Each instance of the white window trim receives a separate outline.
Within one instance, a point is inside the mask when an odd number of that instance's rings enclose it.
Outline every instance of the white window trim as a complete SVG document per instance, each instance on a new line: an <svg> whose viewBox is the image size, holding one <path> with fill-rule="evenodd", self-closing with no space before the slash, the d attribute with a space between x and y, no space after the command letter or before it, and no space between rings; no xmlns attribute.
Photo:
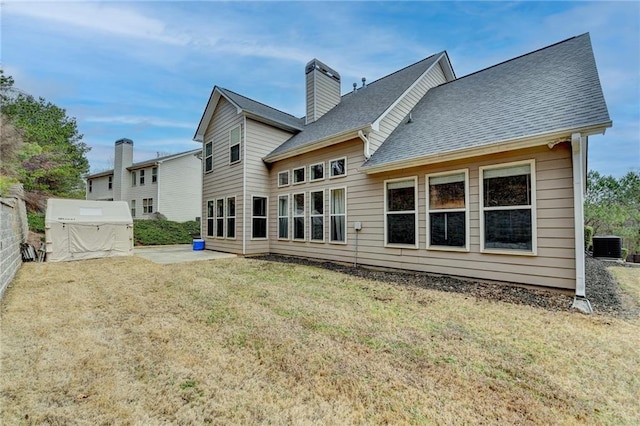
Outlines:
<svg viewBox="0 0 640 426"><path fill-rule="evenodd" d="M465 169L461 169L444 172L434 173L425 175L426 214L426 249L429 250L445 251L468 252L470 251L470 218L469 195L469 168ZM451 175L464 173L465 185L465 209L430 209L429 182L429 178L434 177ZM464 211L465 215L465 247L456 247L433 245L430 244L430 213L461 212L459 211Z"/></svg>
<svg viewBox="0 0 640 426"><path fill-rule="evenodd" d="M214 238L219 239L224 239L226 234L225 233L225 211L226 213L225 206L225 198L216 198L214 208L215 206L214 215L215 219L214 234ZM220 237L218 234L218 220L222 218L222 234ZM220 218L218 215L218 201L222 201L222 215Z"/></svg>
<svg viewBox="0 0 640 426"><path fill-rule="evenodd" d="M345 156L343 157L335 158L328 161L328 173L329 179L333 179L342 178L347 176L347 157ZM344 173L340 175L332 175L332 170L331 163L334 161L338 161L340 160L344 160Z"/></svg>
<svg viewBox="0 0 640 426"><path fill-rule="evenodd" d="M213 144L213 140L206 142L203 148L203 169L205 174L207 174L213 172L213 148L214 148ZM206 169L206 161L210 156L211 158L211 169L209 170ZM211 155L207 156L206 153L206 146L211 143Z"/></svg>
<svg viewBox="0 0 640 426"><path fill-rule="evenodd" d="M233 165L242 162L242 144L243 140L242 135L242 125L238 125L229 130L228 141L228 151L229 165ZM231 148L237 145L238 145L239 159L236 161L231 162ZM231 142L231 136L232 132L237 129L239 129L240 139L238 143L232 145Z"/></svg>
<svg viewBox="0 0 640 426"><path fill-rule="evenodd" d="M285 170L285 171L278 172L277 177L277 187L285 187L291 185L291 174L289 170ZM286 174L287 176L287 184L281 184L280 181L280 175L282 174Z"/></svg>
<svg viewBox="0 0 640 426"><path fill-rule="evenodd" d="M514 255L523 256L537 256L537 233L536 182L535 159L514 162L495 164L479 167L479 199L480 245L480 252L488 254ZM513 209L531 209L532 247L531 251L502 249L497 249L485 248L485 238L484 211L509 210L515 210ZM531 204L528 208L524 208L516 206L494 207L484 208L484 171L494 169L511 167L526 164L530 165L531 180Z"/></svg>
<svg viewBox="0 0 640 426"><path fill-rule="evenodd" d="M144 187L146 179L145 169L141 169L138 174L139 178L139 185Z"/></svg>
<svg viewBox="0 0 640 426"><path fill-rule="evenodd" d="M251 237L250 240L259 241L268 240L269 236L269 222L268 218L269 204L269 197L266 195L255 194L251 196L251 226L250 233ZM266 230L265 237L253 237L253 218L264 218L266 223ZM265 210L265 217L259 216L254 216L253 208L253 204L254 198L262 198L266 199Z"/></svg>
<svg viewBox="0 0 640 426"><path fill-rule="evenodd" d="M306 175L306 167L304 166L300 167L297 167L292 169L291 178L291 185L297 185L305 183L306 181L307 176ZM295 182L295 171L297 170L303 170L303 171L305 175L303 180L299 182Z"/></svg>
<svg viewBox="0 0 640 426"><path fill-rule="evenodd" d="M292 219L291 218L291 198L292 198L290 194L279 194L277 203L276 208L278 222L277 223L277 239L283 241L290 241L292 237L291 228ZM288 219L287 224L287 238L280 237L280 219L285 217ZM279 203L280 199L286 197L287 199L287 216L280 216Z"/></svg>
<svg viewBox="0 0 640 426"><path fill-rule="evenodd" d="M292 216L292 225L291 223L292 236L291 234L292 241L296 241L301 242L307 240L307 222L306 217L307 205L306 192L292 193L292 202L291 206ZM304 221L304 238L295 238L295 218L299 218L297 217L302 217ZM295 195L303 195L304 201L303 211L302 215L296 215L295 202Z"/></svg>
<svg viewBox="0 0 640 426"><path fill-rule="evenodd" d="M224 239L231 240L237 240L237 211L238 205L237 200L237 196L233 195L225 197L224 207L225 207L224 214L225 212L225 225L224 223L225 230ZM234 219L234 237L228 237L228 219L232 218ZM233 198L235 207L234 207L236 211L233 216L228 215L228 211L229 199Z"/></svg>
<svg viewBox="0 0 640 426"><path fill-rule="evenodd" d="M157 167L152 167L151 172L151 183L153 184L157 184L158 178L158 167L156 166ZM155 169L155 173L154 175L154 171Z"/></svg>
<svg viewBox="0 0 640 426"><path fill-rule="evenodd" d="M337 187L329 189L329 232L329 244L345 245L347 244L348 236L348 226L347 217L348 211L347 207L348 203L348 199L347 187ZM331 218L335 216L344 216L345 228L345 235L344 241L331 240ZM345 210L344 214L332 214L333 206L333 198L330 193L334 190L338 190L343 189L344 190L345 204Z"/></svg>
<svg viewBox="0 0 640 426"><path fill-rule="evenodd" d="M206 235L207 238L215 238L216 230L216 203L215 199L206 200L206 226L207 230ZM208 216L209 212L209 203L212 203L213 208L211 212L213 216ZM209 221L211 218L213 225L211 229L209 229ZM211 232L211 235L208 234Z"/></svg>
<svg viewBox="0 0 640 426"><path fill-rule="evenodd" d="M384 247L392 248L417 249L419 248L419 235L418 198L418 176L408 176L410 177L405 177L385 180L383 185L384 197ZM388 239L387 214L388 216L387 207L387 184L394 182L407 181L412 179L414 182L414 197L415 231L414 229L415 240L415 244L407 244L387 243ZM390 214L408 213L406 212L395 212Z"/></svg>
<svg viewBox="0 0 640 426"><path fill-rule="evenodd" d="M326 175L325 170L325 165L324 161L322 162L318 162L310 165L309 168L309 182L313 182L320 181L324 180ZM314 179L312 177L312 168L318 165L322 165L323 173L323 174L322 178L318 178Z"/></svg>
<svg viewBox="0 0 640 426"><path fill-rule="evenodd" d="M325 211L326 213L325 205L326 207L325 193L325 189L315 190L309 191L309 241L315 243L325 243L326 226ZM312 214L312 193L322 192L323 208L323 212L321 215L317 214ZM322 217L322 223L323 231L321 240L317 239L313 239L312 226L313 228L312 219L314 217Z"/></svg>

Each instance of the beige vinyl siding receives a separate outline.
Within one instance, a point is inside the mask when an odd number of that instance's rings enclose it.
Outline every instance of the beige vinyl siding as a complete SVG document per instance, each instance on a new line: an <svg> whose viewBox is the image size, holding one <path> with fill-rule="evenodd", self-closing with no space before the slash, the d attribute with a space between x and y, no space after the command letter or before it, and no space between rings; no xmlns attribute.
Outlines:
<svg viewBox="0 0 640 426"><path fill-rule="evenodd" d="M225 213L226 211L226 197L236 197L235 239L217 238L208 237L204 234L206 248L226 252L242 254L242 226L243 204L242 196L243 192L243 160L233 165L229 165L229 131L236 126L243 124L243 116L238 114L236 109L226 99L221 98L215 110L204 134L203 145L213 139L213 171L202 175L202 196L200 200L200 217L206 217L206 201L225 197ZM225 221L225 236L226 234L226 219Z"/></svg>
<svg viewBox="0 0 640 426"><path fill-rule="evenodd" d="M319 71L313 71L306 77L307 115L307 124L317 120L336 105L340 102L341 92L340 83L332 78L325 75Z"/></svg>
<svg viewBox="0 0 640 426"><path fill-rule="evenodd" d="M149 184L157 187L159 194L159 211L170 220L181 222L192 221L197 217L203 217L200 209L202 193L201 160L194 155L185 155L180 157L164 161L158 165L158 182ZM149 169L149 182L151 182L151 169Z"/></svg>
<svg viewBox="0 0 640 426"><path fill-rule="evenodd" d="M271 185L272 176L262 159L264 157L292 136L291 133L275 128L247 118L246 125L247 148L246 153L246 192L247 196L245 202L247 215L245 219L247 235L245 255L268 253L270 249L270 240L251 240L251 230L252 196L258 196L269 197L269 203L273 202L274 196L270 188L277 188L277 184ZM275 225L277 229L277 222L273 222L273 215L278 212L268 207L268 229L269 235L273 234L271 227ZM277 173L273 177L277 180Z"/></svg>
<svg viewBox="0 0 640 426"><path fill-rule="evenodd" d="M400 123L409 113L426 93L430 88L435 87L446 82L446 78L442 69L440 63L436 63L431 69L413 88L399 103L394 106L380 122L379 131L372 131L369 137L370 147L370 153L373 154Z"/></svg>
<svg viewBox="0 0 640 426"><path fill-rule="evenodd" d="M102 177L92 178L87 180L86 193L86 200L112 200L114 196L114 192L113 189L108 189L108 176L100 176ZM90 193L88 190L89 186L88 181L92 179L92 190Z"/></svg>
<svg viewBox="0 0 640 426"><path fill-rule="evenodd" d="M395 268L543 286L571 289L575 287L572 172L570 146L566 143L559 144L551 150L546 146L511 152L506 152L469 159L378 174L369 176L357 171L364 160L360 140L355 140L278 162L272 167L269 183L274 190L270 197L269 232L272 253L318 258L351 263L355 257L355 240L354 221L362 221L362 229L358 236L358 263L366 265ZM537 256L530 256L480 253L479 167L531 159L535 160L537 232ZM327 234L324 243L277 240L277 195L347 186L347 245L330 244ZM457 170L469 168L469 213L470 217L469 252L426 250L426 207L425 174ZM384 247L384 181L389 179L418 176L418 249ZM308 183L300 185L277 188L277 175L279 171L335 158L347 155L347 177ZM307 229L308 234L308 205L306 205ZM325 224L329 223L327 208Z"/></svg>

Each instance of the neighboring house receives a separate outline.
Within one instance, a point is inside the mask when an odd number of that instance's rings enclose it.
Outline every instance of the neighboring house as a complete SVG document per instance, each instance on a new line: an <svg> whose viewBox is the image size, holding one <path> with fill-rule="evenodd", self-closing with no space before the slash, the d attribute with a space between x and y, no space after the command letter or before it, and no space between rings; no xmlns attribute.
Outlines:
<svg viewBox="0 0 640 426"><path fill-rule="evenodd" d="M90 175L86 179L86 200L105 200L128 201L133 219L147 219L152 214L158 212L164 215L167 219L180 222L198 220L201 214L202 182L202 163L200 157L201 149L164 156L133 164L133 141L129 139L119 139L115 144L114 169Z"/></svg>
<svg viewBox="0 0 640 426"><path fill-rule="evenodd" d="M456 79L447 52L441 52L380 79L341 96L340 74L315 59L306 66L307 116L299 119L220 87L215 86L193 139L203 142L203 233L207 248L247 255L270 253L436 273L576 290L576 306L591 309L584 298L583 211L588 135L601 134L612 125L603 96L588 33L584 34Z"/></svg>

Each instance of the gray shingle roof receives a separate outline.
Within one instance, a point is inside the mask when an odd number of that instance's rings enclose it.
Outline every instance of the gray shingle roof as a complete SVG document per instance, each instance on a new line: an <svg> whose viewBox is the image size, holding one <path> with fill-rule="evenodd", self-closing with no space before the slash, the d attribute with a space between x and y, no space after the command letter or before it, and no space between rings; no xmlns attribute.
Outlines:
<svg viewBox="0 0 640 426"><path fill-rule="evenodd" d="M171 154L164 156L151 159L140 162L134 163L126 169L134 169L152 165L160 161L162 161L176 157L191 154L195 155L203 151L201 149L192 150L179 153ZM114 173L114 169L110 169L88 175L86 178L93 178L110 175Z"/></svg>
<svg viewBox="0 0 640 426"><path fill-rule="evenodd" d="M278 110L224 88L218 87L218 89L234 103L243 110L255 115L277 123L281 123L294 129L301 130L304 126L304 120Z"/></svg>
<svg viewBox="0 0 640 426"><path fill-rule="evenodd" d="M352 91L342 96L340 103L316 121L305 126L303 131L293 136L265 157L267 161L272 157L350 130L354 130L373 123L406 90L430 67L436 62L442 53L438 53L380 79L368 84L365 88L359 88L356 93Z"/></svg>
<svg viewBox="0 0 640 426"><path fill-rule="evenodd" d="M588 34L584 34L497 65L431 89L416 106L412 112L412 123L404 120L365 164L364 168L404 162L408 160L467 149L538 134L603 124L610 125L610 119L604 99Z"/></svg>

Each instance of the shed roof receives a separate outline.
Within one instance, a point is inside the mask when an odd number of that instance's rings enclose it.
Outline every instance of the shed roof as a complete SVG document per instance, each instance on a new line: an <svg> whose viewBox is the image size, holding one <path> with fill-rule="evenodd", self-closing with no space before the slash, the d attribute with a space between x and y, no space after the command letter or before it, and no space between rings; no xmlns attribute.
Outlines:
<svg viewBox="0 0 640 426"><path fill-rule="evenodd" d="M364 170L393 165L402 166L408 160L441 156L448 153L499 144L504 142L562 131L600 126L602 131L611 124L600 83L589 35L583 34L485 69L431 89L413 109L411 123L406 118L363 166Z"/></svg>
<svg viewBox="0 0 640 426"><path fill-rule="evenodd" d="M124 201L101 201L51 198L47 200L47 206L45 220L45 227L55 223L108 223L112 224L116 223L133 224L129 208L128 203Z"/></svg>

